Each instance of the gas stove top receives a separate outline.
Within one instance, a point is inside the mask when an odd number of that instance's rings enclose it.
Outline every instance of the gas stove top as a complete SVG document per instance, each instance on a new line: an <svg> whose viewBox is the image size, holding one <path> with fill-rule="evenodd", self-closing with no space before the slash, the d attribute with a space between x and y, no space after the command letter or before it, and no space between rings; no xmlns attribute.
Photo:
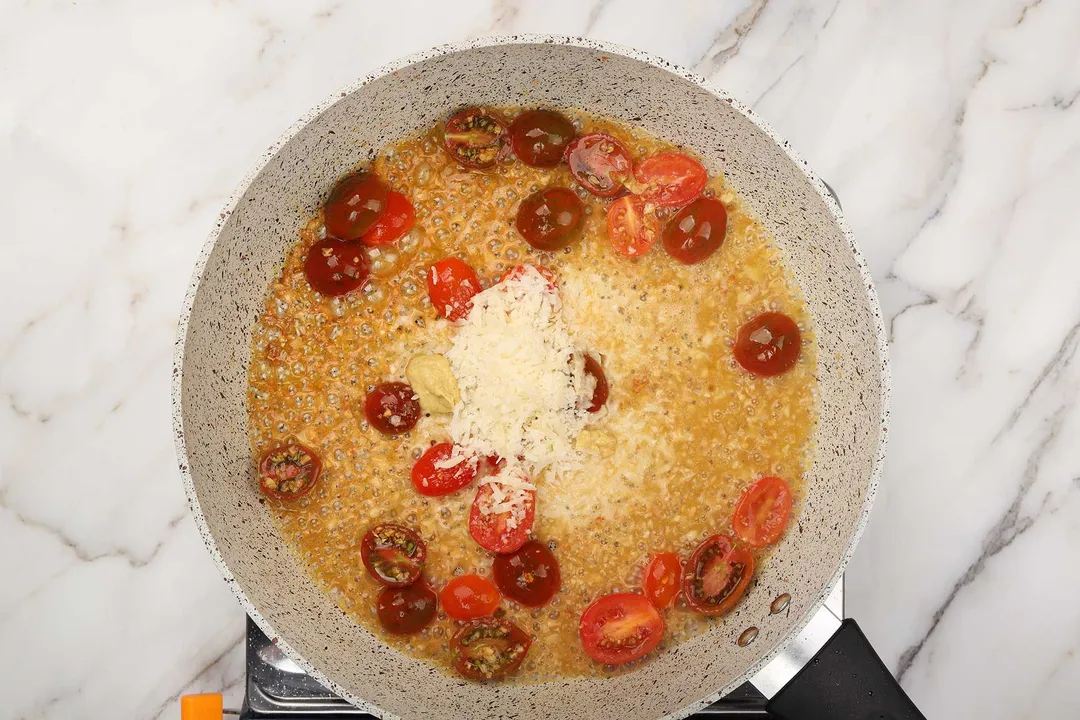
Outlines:
<svg viewBox="0 0 1080 720"><path fill-rule="evenodd" d="M245 699L239 714L241 720L330 720L341 719L358 720L374 718L334 695L305 673L279 650L249 617L247 623L247 673ZM720 720L763 720L771 716L764 709L766 700L751 684L746 683L733 692L690 717ZM843 617L843 584L841 581L825 604L839 617Z"/></svg>

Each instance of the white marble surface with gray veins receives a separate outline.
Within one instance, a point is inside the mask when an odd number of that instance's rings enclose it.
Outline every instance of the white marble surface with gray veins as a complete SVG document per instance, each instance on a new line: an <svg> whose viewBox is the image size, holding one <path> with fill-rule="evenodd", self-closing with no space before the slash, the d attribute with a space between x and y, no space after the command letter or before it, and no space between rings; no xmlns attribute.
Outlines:
<svg viewBox="0 0 1080 720"><path fill-rule="evenodd" d="M1080 328L1080 3L1075 0L668 0L371 2L254 0L7 2L0 4L0 211L8 222L0 236L7 268L0 328L0 717L177 718L179 693L222 689L233 706L241 694L243 615L201 545L183 496L170 433L170 362L176 320L194 259L226 196L267 146L304 111L376 66L431 45L493 33L544 32L584 35L638 47L694 69L755 107L837 190L874 273L890 330L894 385L890 451L877 506L848 576L848 607L928 717L958 719L1080 717L1080 364L1076 359Z"/></svg>

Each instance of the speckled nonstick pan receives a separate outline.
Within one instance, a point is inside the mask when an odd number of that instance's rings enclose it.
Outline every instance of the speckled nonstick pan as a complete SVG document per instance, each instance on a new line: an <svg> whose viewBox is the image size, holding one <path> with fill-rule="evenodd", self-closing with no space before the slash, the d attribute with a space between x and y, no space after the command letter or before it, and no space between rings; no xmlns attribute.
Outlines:
<svg viewBox="0 0 1080 720"><path fill-rule="evenodd" d="M649 55L587 40L544 36L513 36L442 47L404 59L367 76L309 113L270 148L227 204L200 257L185 301L176 348L174 422L180 467L194 516L209 550L246 611L286 654L339 696L382 717L652 718L685 716L751 678L770 696L828 639L839 622L818 612L830 587L837 581L868 519L884 453L888 378L885 333L870 276L835 200L798 155L747 108L693 74ZM438 121L449 109L469 104L579 107L630 122L701 155L712 172L723 171L784 249L814 318L819 362L820 419L806 502L797 520L738 607L711 631L657 655L636 671L613 678L520 685L467 683L388 647L341 612L296 563L258 499L248 439L245 399L252 330L265 296L301 226L315 213L338 177L369 159L386 143ZM829 642L821 656L773 699L772 710L785 717L918 717L850 620ZM770 614L770 603L784 592L792 596L787 612ZM759 628L755 642L743 647L736 640L750 625ZM836 662L846 681L822 677Z"/></svg>

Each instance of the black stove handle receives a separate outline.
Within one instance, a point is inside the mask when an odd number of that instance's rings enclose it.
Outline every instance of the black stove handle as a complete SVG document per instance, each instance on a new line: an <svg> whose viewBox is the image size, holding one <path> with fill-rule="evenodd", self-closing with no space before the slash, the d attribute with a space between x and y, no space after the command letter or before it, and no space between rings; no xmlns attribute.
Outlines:
<svg viewBox="0 0 1080 720"><path fill-rule="evenodd" d="M767 704L766 710L780 720L926 720L878 656L854 619L846 619L821 649Z"/></svg>

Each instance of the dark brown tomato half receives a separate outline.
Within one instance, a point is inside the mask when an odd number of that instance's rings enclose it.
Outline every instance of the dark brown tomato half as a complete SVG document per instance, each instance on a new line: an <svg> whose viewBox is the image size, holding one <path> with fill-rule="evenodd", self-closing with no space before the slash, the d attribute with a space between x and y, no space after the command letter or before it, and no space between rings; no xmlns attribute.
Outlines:
<svg viewBox="0 0 1080 720"><path fill-rule="evenodd" d="M492 571L496 584L503 595L522 605L529 607L538 607L548 604L561 587L561 578L558 564L553 554L546 544L535 540L526 542L522 547L512 553L497 555L493 562Z"/></svg>
<svg viewBox="0 0 1080 720"><path fill-rule="evenodd" d="M324 208L324 223L329 234L341 240L352 240L358 238L372 228L386 211L388 200L388 189L376 175L368 173L358 173L344 178L335 186Z"/></svg>
<svg viewBox="0 0 1080 720"><path fill-rule="evenodd" d="M516 229L530 245L540 250L549 251L557 251L567 246L577 235L581 229L584 211L584 205L578 196L568 188L552 187L533 193L521 202L515 220Z"/></svg>
<svg viewBox="0 0 1080 720"><path fill-rule="evenodd" d="M510 150L509 133L501 121L482 108L470 107L459 111L450 116L445 122L443 141L445 150L458 164L471 169L481 169L490 168L507 156Z"/></svg>
<svg viewBox="0 0 1080 720"><path fill-rule="evenodd" d="M515 155L524 163L530 166L548 168L557 166L563 159L567 147L577 134L571 121L561 114L554 111L541 109L526 111L516 117L510 127L510 134Z"/></svg>
<svg viewBox="0 0 1080 720"><path fill-rule="evenodd" d="M694 201L679 211L665 226L662 235L663 246L671 257L685 264L695 264L703 261L713 254L723 244L727 226L727 212L723 203L716 199L703 197Z"/></svg>
<svg viewBox="0 0 1080 720"><path fill-rule="evenodd" d="M264 453L259 465L259 485L264 494L279 500L288 501L298 499L311 492L321 474L322 464L317 454L306 446L294 441L270 449Z"/></svg>
<svg viewBox="0 0 1080 720"><path fill-rule="evenodd" d="M689 607L702 614L713 616L727 613L737 604L749 584L754 572L754 558L751 552L744 547L735 544L734 539L726 535L714 535L702 542L694 551L683 572L683 595Z"/></svg>
<svg viewBox="0 0 1080 720"><path fill-rule="evenodd" d="M383 628L389 633L402 635L418 633L434 619L437 609L437 596L423 578L406 587L386 587L379 594L376 607L378 619Z"/></svg>
<svg viewBox="0 0 1080 720"><path fill-rule="evenodd" d="M370 276L370 262L363 245L329 238L314 243L308 252L305 264L305 275L312 289L325 296L336 296L345 294L362 286Z"/></svg>
<svg viewBox="0 0 1080 720"><path fill-rule="evenodd" d="M622 190L625 179L632 174L632 160L629 152L621 142L612 136L602 133L594 133L577 138L567 147L566 158L571 174L576 181L592 194L602 197L613 197Z"/></svg>
<svg viewBox="0 0 1080 720"><path fill-rule="evenodd" d="M532 640L525 632L508 620L486 617L467 622L454 634L450 645L452 662L457 672L466 678L474 680L492 680L501 678L519 668L527 654Z"/></svg>
<svg viewBox="0 0 1080 720"><path fill-rule="evenodd" d="M391 587L401 587L409 585L416 581L420 576L426 556L426 545L416 532L402 525L386 523L372 527L363 538L361 545L361 558L367 570L376 581Z"/></svg>
<svg viewBox="0 0 1080 720"><path fill-rule="evenodd" d="M414 390L407 384L399 382L378 384L365 398L364 410L366 418L373 427L383 434L395 435L407 432L415 426L421 414L421 408Z"/></svg>

